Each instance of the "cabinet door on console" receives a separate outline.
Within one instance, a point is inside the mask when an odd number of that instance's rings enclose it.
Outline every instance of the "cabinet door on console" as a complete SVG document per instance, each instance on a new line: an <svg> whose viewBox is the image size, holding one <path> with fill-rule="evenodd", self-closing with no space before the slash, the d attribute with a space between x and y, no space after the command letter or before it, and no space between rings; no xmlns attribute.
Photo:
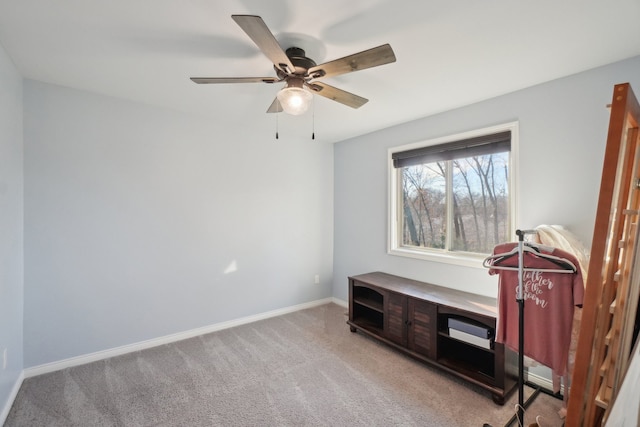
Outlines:
<svg viewBox="0 0 640 427"><path fill-rule="evenodd" d="M436 359L437 331L437 307L435 304L425 301L412 298L408 298L408 310L407 314L408 334L408 349L432 359Z"/></svg>
<svg viewBox="0 0 640 427"><path fill-rule="evenodd" d="M386 338L391 341L402 346L406 345L406 334L405 336L406 326L405 312L406 296L399 294L390 292L387 299L387 303L386 312L387 316L386 331Z"/></svg>

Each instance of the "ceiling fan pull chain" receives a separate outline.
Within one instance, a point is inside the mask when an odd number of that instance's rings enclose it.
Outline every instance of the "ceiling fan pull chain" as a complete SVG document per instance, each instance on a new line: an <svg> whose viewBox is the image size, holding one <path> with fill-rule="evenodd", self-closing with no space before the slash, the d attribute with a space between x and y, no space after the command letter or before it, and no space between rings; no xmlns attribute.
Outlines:
<svg viewBox="0 0 640 427"><path fill-rule="evenodd" d="M315 96L312 100L312 140L315 140Z"/></svg>
<svg viewBox="0 0 640 427"><path fill-rule="evenodd" d="M278 114L275 114L276 122L276 131L275 138L278 139L279 139L278 128Z"/></svg>

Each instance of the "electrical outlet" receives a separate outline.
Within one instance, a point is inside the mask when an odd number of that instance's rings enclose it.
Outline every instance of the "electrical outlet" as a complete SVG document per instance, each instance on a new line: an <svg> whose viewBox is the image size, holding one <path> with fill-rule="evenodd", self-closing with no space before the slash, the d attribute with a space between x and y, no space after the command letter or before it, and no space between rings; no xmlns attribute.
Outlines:
<svg viewBox="0 0 640 427"><path fill-rule="evenodd" d="M7 365L7 348L4 348L3 352L3 356L2 369L5 370Z"/></svg>
<svg viewBox="0 0 640 427"><path fill-rule="evenodd" d="M320 276L317 274L316 273L314 280L315 284L319 284L320 282Z"/></svg>

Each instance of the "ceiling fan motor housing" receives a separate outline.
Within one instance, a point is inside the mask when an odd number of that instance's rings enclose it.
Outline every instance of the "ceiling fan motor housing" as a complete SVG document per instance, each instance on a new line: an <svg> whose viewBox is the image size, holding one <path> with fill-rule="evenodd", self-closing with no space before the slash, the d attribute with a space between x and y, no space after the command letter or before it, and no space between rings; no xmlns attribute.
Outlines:
<svg viewBox="0 0 640 427"><path fill-rule="evenodd" d="M285 52L288 57L295 68L294 70L290 70L290 73L302 76L306 76L307 70L317 65L313 60L305 56L306 54L304 50L300 48L296 47L289 47ZM279 77L282 78L286 77L287 75L276 67L274 67Z"/></svg>

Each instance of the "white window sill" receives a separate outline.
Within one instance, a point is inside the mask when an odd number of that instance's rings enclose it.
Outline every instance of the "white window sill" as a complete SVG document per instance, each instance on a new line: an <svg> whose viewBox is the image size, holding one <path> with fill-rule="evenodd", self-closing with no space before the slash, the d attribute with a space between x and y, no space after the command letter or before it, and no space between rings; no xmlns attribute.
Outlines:
<svg viewBox="0 0 640 427"><path fill-rule="evenodd" d="M404 248L392 248L387 252L391 255L423 260L469 267L483 268L482 264L487 255L479 254L472 254L461 252L432 252L428 251L402 247Z"/></svg>

